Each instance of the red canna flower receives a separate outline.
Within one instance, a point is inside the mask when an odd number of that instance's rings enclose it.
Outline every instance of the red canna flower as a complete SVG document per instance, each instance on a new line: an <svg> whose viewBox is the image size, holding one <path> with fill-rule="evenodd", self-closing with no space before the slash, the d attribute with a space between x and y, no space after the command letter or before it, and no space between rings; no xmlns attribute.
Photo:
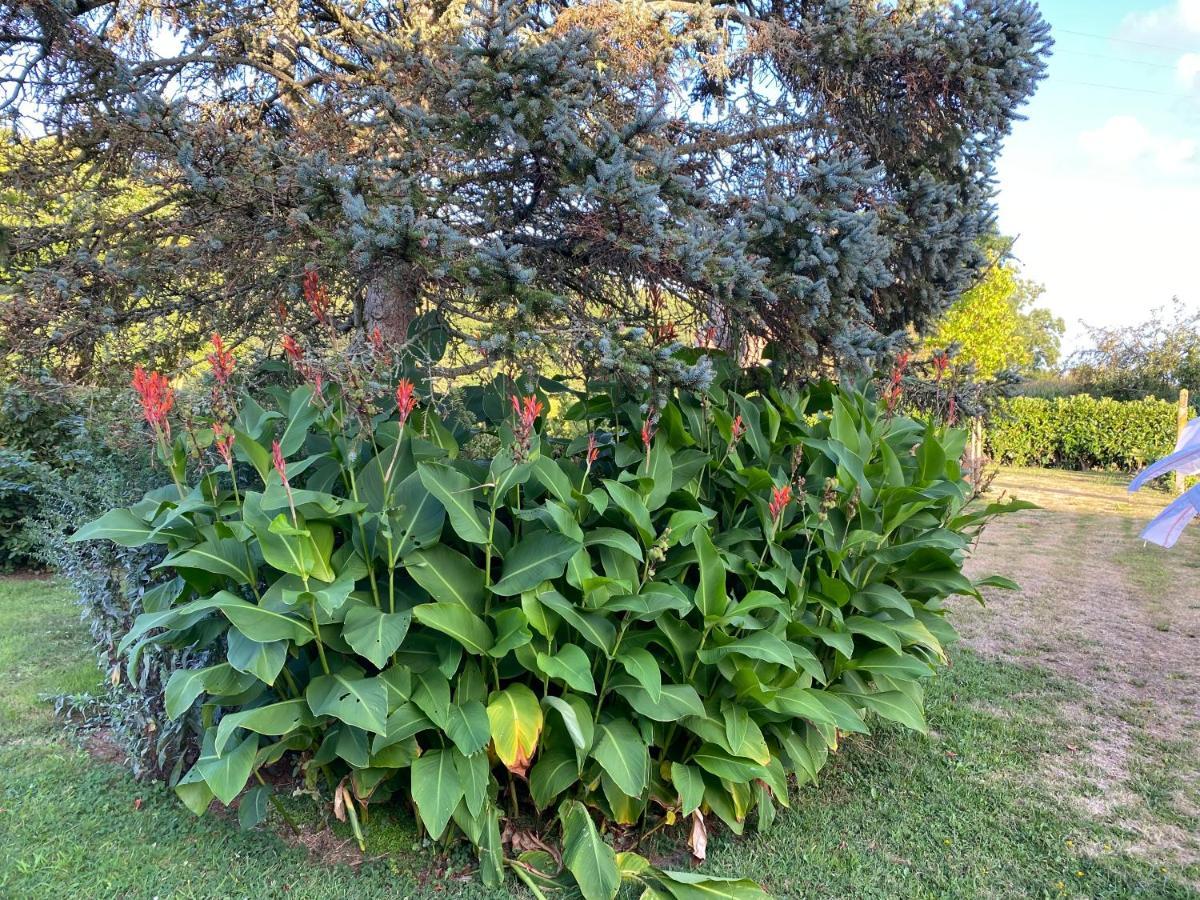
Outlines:
<svg viewBox="0 0 1200 900"><path fill-rule="evenodd" d="M282 452L280 443L277 440L272 443L272 459L275 470L279 475L285 486L289 484L286 469L286 463Z"/></svg>
<svg viewBox="0 0 1200 900"><path fill-rule="evenodd" d="M675 341L677 334L677 330L675 324L670 321L665 323L652 326L653 339L655 344L667 344Z"/></svg>
<svg viewBox="0 0 1200 900"><path fill-rule="evenodd" d="M165 376L157 372L146 373L139 365L135 370L131 385L138 395L146 421L162 434L170 438L170 424L167 416L174 404L174 393Z"/></svg>
<svg viewBox="0 0 1200 900"><path fill-rule="evenodd" d="M730 446L737 444L744 435L747 430L740 413L734 419L731 425L731 437Z"/></svg>
<svg viewBox="0 0 1200 900"><path fill-rule="evenodd" d="M598 458L599 453L599 449L595 433L590 433L588 439L586 458L586 463L589 468Z"/></svg>
<svg viewBox="0 0 1200 900"><path fill-rule="evenodd" d="M290 335L284 335L282 342L283 349L286 355L293 363L297 363L303 357L303 352L297 341Z"/></svg>
<svg viewBox="0 0 1200 900"><path fill-rule="evenodd" d="M233 468L233 446L235 438L235 434L231 431L227 431L225 426L221 423L217 423L213 425L214 439L214 446L227 466L231 469Z"/></svg>
<svg viewBox="0 0 1200 900"><path fill-rule="evenodd" d="M944 352L939 352L934 355L932 360L936 371L936 381L940 382L944 376L950 361L948 355Z"/></svg>
<svg viewBox="0 0 1200 900"><path fill-rule="evenodd" d="M792 497L792 492L791 485L789 484L779 488L773 488L772 496L769 506L770 517L776 522L781 518L782 514L791 501Z"/></svg>
<svg viewBox="0 0 1200 900"><path fill-rule="evenodd" d="M400 425L403 426L407 421L417 403L414 393L414 385L408 378L399 380L396 390L396 398Z"/></svg>
<svg viewBox="0 0 1200 900"><path fill-rule="evenodd" d="M372 331L369 337L370 343L374 351L378 354L384 353L385 347L385 343L379 328L375 327Z"/></svg>
<svg viewBox="0 0 1200 900"><path fill-rule="evenodd" d="M212 367L214 376L221 385L226 385L234 369L234 358L232 353L226 349L221 336L218 332L214 332L211 339L214 352L207 355L207 359Z"/></svg>
<svg viewBox="0 0 1200 900"><path fill-rule="evenodd" d="M327 325L330 304L327 292L320 281L318 273L314 270L310 270L305 273L303 283L303 292L310 309L320 324Z"/></svg>
<svg viewBox="0 0 1200 900"><path fill-rule="evenodd" d="M275 440L272 445L272 459L275 470L279 475L287 495L293 524L299 526L292 492L286 471L286 464L279 441Z"/></svg>
<svg viewBox="0 0 1200 900"><path fill-rule="evenodd" d="M514 412L518 418L522 431L528 432L532 431L533 425L544 410L543 404L533 395L527 396L520 400L514 394L510 399Z"/></svg>
<svg viewBox="0 0 1200 900"><path fill-rule="evenodd" d="M517 426L515 430L517 449L516 458L523 458L530 448L534 426L538 417L542 414L544 407L540 400L533 394L520 399L515 395L511 395L510 400L514 413L517 418Z"/></svg>
<svg viewBox="0 0 1200 900"><path fill-rule="evenodd" d="M650 446L657 429L657 414L652 406L648 411L641 430L641 439L646 450L649 451Z"/></svg>

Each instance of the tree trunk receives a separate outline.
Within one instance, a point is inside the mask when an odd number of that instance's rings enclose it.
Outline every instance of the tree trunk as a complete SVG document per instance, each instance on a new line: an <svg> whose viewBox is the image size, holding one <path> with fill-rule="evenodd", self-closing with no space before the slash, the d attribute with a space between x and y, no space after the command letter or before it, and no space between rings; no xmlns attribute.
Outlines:
<svg viewBox="0 0 1200 900"><path fill-rule="evenodd" d="M369 335L377 328L387 343L399 344L405 341L409 325L415 316L417 305L416 292L410 279L404 278L402 273L393 268L375 273L367 282L362 305L362 324L364 332Z"/></svg>

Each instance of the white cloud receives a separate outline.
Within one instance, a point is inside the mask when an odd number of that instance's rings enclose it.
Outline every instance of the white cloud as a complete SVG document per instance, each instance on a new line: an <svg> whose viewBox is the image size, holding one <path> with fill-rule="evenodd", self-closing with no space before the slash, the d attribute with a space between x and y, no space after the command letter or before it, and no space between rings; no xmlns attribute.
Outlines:
<svg viewBox="0 0 1200 900"><path fill-rule="evenodd" d="M1163 306L1175 295L1192 307L1200 309L1200 282L1195 265L1197 217L1200 206L1200 183L1147 185L1126 174L1102 178L1089 171L1066 172L1059 168L1040 166L1027 159L1012 159L1002 169L1002 188L999 196L1000 226L1005 234L1019 236L1014 251L1023 264L1026 276L1046 286L1041 302L1067 321L1066 350L1078 349L1086 339L1080 320L1096 325L1124 325L1144 320L1152 308Z"/></svg>
<svg viewBox="0 0 1200 900"><path fill-rule="evenodd" d="M1176 2L1147 11L1131 13L1124 18L1117 36L1127 39L1162 44L1168 47L1177 47L1192 36L1200 35L1200 0L1176 0Z"/></svg>
<svg viewBox="0 0 1200 900"><path fill-rule="evenodd" d="M1079 144L1086 154L1102 166L1109 169L1127 170L1133 167L1151 164L1163 175L1176 175L1200 174L1200 147L1195 139L1174 137L1152 133L1135 116L1121 115L1110 117L1100 128L1082 132L1079 136Z"/></svg>
<svg viewBox="0 0 1200 900"><path fill-rule="evenodd" d="M1200 53L1185 53L1176 61L1176 77L1179 84L1187 90L1200 89Z"/></svg>

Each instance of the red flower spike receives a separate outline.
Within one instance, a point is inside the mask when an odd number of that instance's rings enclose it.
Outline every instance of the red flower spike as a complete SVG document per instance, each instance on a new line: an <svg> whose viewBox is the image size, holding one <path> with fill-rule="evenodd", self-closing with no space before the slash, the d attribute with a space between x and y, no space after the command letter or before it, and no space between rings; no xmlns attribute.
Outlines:
<svg viewBox="0 0 1200 900"><path fill-rule="evenodd" d="M289 485L286 469L286 463L283 456L280 443L277 440L272 443L272 459L275 470L279 474L282 481L285 486Z"/></svg>
<svg viewBox="0 0 1200 900"><path fill-rule="evenodd" d="M944 376L949 364L949 358L946 353L942 352L934 355L933 362L936 372L936 381L940 382Z"/></svg>
<svg viewBox="0 0 1200 900"><path fill-rule="evenodd" d="M287 357L294 363L298 362L302 357L303 353L301 348L297 341L290 335L284 335L282 342L283 349Z"/></svg>
<svg viewBox="0 0 1200 900"><path fill-rule="evenodd" d="M214 437L214 444L216 449L227 466L231 469L233 468L233 446L235 438L235 434L231 431L226 431L224 425L220 423L216 423L213 427Z"/></svg>
<svg viewBox="0 0 1200 900"><path fill-rule="evenodd" d="M396 397L400 426L404 425L416 406L417 400L414 394L414 385L408 378L399 380L396 390Z"/></svg>
<svg viewBox="0 0 1200 900"><path fill-rule="evenodd" d="M589 467L597 461L599 453L599 449L595 433L590 433L588 439L586 458L586 462Z"/></svg>
<svg viewBox="0 0 1200 900"><path fill-rule="evenodd" d="M530 448L533 431L536 421L543 411L544 407L540 400L533 394L520 399L515 395L510 395L510 401L518 421L515 432L518 454L518 458L522 457Z"/></svg>
<svg viewBox="0 0 1200 900"><path fill-rule="evenodd" d="M648 451L652 442L657 429L657 420L652 407L648 412L647 417L643 424L641 431L641 438L645 449Z"/></svg>
<svg viewBox="0 0 1200 900"><path fill-rule="evenodd" d="M782 514L791 501L792 497L792 492L791 485L789 484L779 488L773 488L772 495L772 499L769 505L769 510L772 520L777 521L781 518Z"/></svg>
<svg viewBox="0 0 1200 900"><path fill-rule="evenodd" d="M314 270L310 270L304 274L303 287L303 293L312 313L320 324L328 325L329 300L327 292L320 281L318 273Z"/></svg>
<svg viewBox="0 0 1200 900"><path fill-rule="evenodd" d="M234 358L232 353L226 349L220 334L214 331L211 339L214 352L206 356L213 370L214 377L222 385L226 385L233 372L234 366Z"/></svg>
<svg viewBox="0 0 1200 900"><path fill-rule="evenodd" d="M157 372L146 373L139 365L135 370L131 385L138 395L145 420L168 437L170 436L170 425L167 417L174 404L174 393L165 376Z"/></svg>
<svg viewBox="0 0 1200 900"><path fill-rule="evenodd" d="M746 432L746 427L740 413L734 419L731 425L731 446L739 442Z"/></svg>

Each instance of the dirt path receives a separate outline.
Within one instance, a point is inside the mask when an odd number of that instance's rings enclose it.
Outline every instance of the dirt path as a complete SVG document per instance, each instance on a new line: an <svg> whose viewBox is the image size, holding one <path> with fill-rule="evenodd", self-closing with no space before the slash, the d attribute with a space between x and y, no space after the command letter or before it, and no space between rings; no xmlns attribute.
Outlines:
<svg viewBox="0 0 1200 900"><path fill-rule="evenodd" d="M1116 825L1129 835L1128 851L1187 864L1200 860L1200 613L1200 528L1193 526L1170 552L1139 541L1140 528L1170 499L1163 493L1128 496L1123 482L1101 475L1038 470L1005 470L992 487L1041 504L1043 508L1003 518L986 532L968 570L975 575L997 572L1020 582L1021 592L988 591L986 608L960 603L956 622L968 645L983 654L1047 668L1079 686L1080 703L1067 711L1062 756L1047 762L1046 778L1066 781L1088 815Z"/></svg>

